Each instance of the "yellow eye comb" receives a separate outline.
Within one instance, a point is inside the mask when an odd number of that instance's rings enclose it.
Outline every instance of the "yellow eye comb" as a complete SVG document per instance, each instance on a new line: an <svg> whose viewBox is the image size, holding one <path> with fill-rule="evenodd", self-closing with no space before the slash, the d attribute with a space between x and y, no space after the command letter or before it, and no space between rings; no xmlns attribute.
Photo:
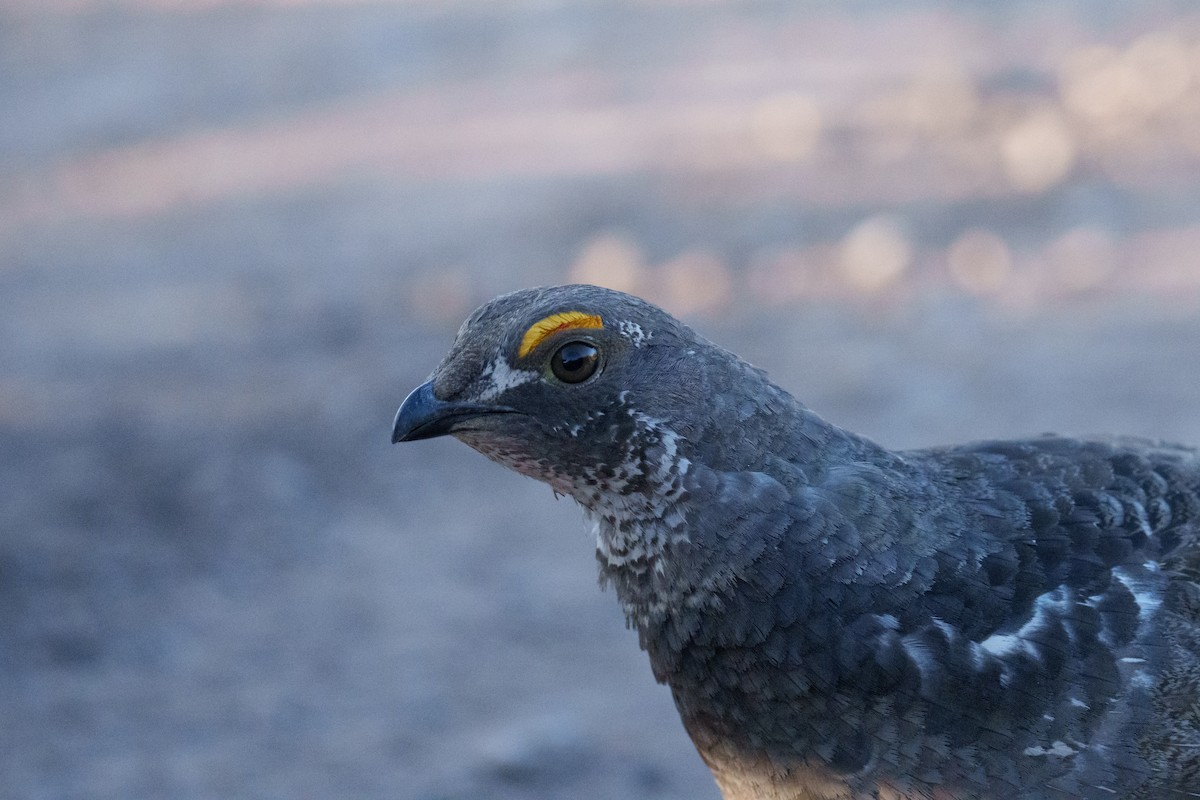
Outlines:
<svg viewBox="0 0 1200 800"><path fill-rule="evenodd" d="M525 332L518 350L518 357L522 358L530 353L543 341L549 336L562 330L573 329L603 329L603 323L600 316L588 314L578 311L569 311L550 315L535 323Z"/></svg>

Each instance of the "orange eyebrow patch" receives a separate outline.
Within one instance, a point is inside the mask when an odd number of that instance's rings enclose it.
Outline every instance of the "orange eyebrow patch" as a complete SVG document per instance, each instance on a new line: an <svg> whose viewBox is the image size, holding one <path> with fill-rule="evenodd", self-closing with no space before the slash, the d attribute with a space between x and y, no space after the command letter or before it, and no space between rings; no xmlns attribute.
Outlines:
<svg viewBox="0 0 1200 800"><path fill-rule="evenodd" d="M598 329L603 328L603 322L600 316L588 314L578 311L569 311L550 315L537 322L526 331L523 337L518 350L518 357L522 358L528 354L549 336L562 330L573 329Z"/></svg>

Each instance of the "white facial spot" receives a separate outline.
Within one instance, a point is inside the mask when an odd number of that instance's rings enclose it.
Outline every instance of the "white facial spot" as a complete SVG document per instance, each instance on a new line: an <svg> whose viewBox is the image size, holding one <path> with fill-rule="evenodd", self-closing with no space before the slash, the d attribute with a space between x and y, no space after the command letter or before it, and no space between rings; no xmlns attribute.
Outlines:
<svg viewBox="0 0 1200 800"><path fill-rule="evenodd" d="M479 395L479 400L490 400L507 391L518 386L541 378L537 371L513 369L502 356L497 356L485 367L481 377L489 379L488 386Z"/></svg>
<svg viewBox="0 0 1200 800"><path fill-rule="evenodd" d="M645 342L651 338L651 334L646 333L641 326L634 322L630 321L622 320L617 325L618 332L632 343L635 348L639 348L643 346Z"/></svg>

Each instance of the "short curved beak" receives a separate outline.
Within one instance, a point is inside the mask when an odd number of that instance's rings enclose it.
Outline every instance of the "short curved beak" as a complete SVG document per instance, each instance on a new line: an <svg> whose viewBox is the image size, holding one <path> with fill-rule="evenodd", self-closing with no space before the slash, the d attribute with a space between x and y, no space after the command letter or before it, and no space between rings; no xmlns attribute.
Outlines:
<svg viewBox="0 0 1200 800"><path fill-rule="evenodd" d="M391 439L393 443L412 441L437 437L451 433L459 422L469 418L490 414L512 412L512 408L472 403L464 403L439 400L433 393L432 380L415 388L402 403L395 417Z"/></svg>

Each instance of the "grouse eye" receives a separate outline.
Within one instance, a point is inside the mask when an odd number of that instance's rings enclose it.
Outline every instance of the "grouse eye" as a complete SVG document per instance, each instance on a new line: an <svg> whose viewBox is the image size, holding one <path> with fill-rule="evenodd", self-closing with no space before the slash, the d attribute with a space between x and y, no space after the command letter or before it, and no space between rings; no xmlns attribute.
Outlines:
<svg viewBox="0 0 1200 800"><path fill-rule="evenodd" d="M590 343L581 341L574 341L563 345L551 357L550 365L554 376L564 383L573 384L585 381L595 373L600 363L600 354L598 349Z"/></svg>

